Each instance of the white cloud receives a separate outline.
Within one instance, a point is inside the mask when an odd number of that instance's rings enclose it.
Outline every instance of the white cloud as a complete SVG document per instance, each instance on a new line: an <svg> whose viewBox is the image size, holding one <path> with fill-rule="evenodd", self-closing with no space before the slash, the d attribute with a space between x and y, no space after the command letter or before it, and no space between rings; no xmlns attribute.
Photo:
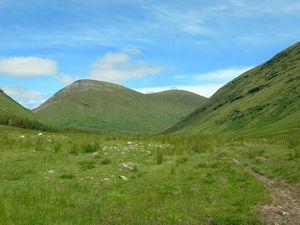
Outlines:
<svg viewBox="0 0 300 225"><path fill-rule="evenodd" d="M47 100L48 96L42 93L37 91L31 90L21 87L4 87L6 86L0 88L8 95L14 99L22 105L30 109L35 108Z"/></svg>
<svg viewBox="0 0 300 225"><path fill-rule="evenodd" d="M199 10L189 9L184 11L184 14L181 8L180 9L158 6L160 7L155 7L151 9L153 13L158 20L158 25L161 27L165 27L165 29L175 28L181 30L179 31L184 32L196 35L201 35L205 34L205 35L214 33L214 31L209 27L204 24L204 22L207 17L206 13L200 12Z"/></svg>
<svg viewBox="0 0 300 225"><path fill-rule="evenodd" d="M202 96L209 97L213 95L217 90L223 86L223 83L217 83L215 84L194 85L184 85L166 86L156 87L138 88L134 90L141 92L142 93L154 93L163 91L176 89L189 91L200 95Z"/></svg>
<svg viewBox="0 0 300 225"><path fill-rule="evenodd" d="M76 80L72 76L65 75L59 72L58 64L54 60L46 58L36 57L31 57L15 56L17 57L12 57L0 58L0 75L10 76L16 78L32 78L44 76L52 76L57 80L67 85Z"/></svg>
<svg viewBox="0 0 300 225"><path fill-rule="evenodd" d="M217 82L225 81L229 81L233 79L247 71L253 68L254 67L235 67L233 68L223 69L205 73L200 74L195 77L196 80L211 81L219 81Z"/></svg>
<svg viewBox="0 0 300 225"><path fill-rule="evenodd" d="M90 74L90 78L93 79L104 81L119 83L126 80L134 79L151 75L161 72L163 68L159 66L152 65L146 62L142 61L134 61L128 54L122 53L112 53L107 53L101 58L94 63L93 68Z"/></svg>
<svg viewBox="0 0 300 225"><path fill-rule="evenodd" d="M33 77L46 76L56 74L58 70L56 62L50 59L37 57L8 57L6 58L0 58L0 74L15 77Z"/></svg>

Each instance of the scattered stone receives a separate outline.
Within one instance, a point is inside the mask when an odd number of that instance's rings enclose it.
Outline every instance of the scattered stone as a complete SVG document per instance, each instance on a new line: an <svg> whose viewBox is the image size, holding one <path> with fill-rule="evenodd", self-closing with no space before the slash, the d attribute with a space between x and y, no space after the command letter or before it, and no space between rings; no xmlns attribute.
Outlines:
<svg viewBox="0 0 300 225"><path fill-rule="evenodd" d="M38 133L38 136L42 136L44 134L42 133Z"/></svg>
<svg viewBox="0 0 300 225"><path fill-rule="evenodd" d="M25 138L25 136L23 135L21 135L20 138Z"/></svg>
<svg viewBox="0 0 300 225"><path fill-rule="evenodd" d="M133 143L130 141L126 143L129 145L131 145Z"/></svg>
<svg viewBox="0 0 300 225"><path fill-rule="evenodd" d="M135 163L131 162L125 162L127 163L122 163L119 165L119 169L122 170L127 170L132 171L136 169L137 167L137 165Z"/></svg>
<svg viewBox="0 0 300 225"><path fill-rule="evenodd" d="M104 178L104 181L109 181L111 179L107 178Z"/></svg>
<svg viewBox="0 0 300 225"><path fill-rule="evenodd" d="M289 214L289 213L284 211L280 211L280 214L284 216L288 216Z"/></svg>
<svg viewBox="0 0 300 225"><path fill-rule="evenodd" d="M128 181L128 178L125 176L120 175L119 178L124 181Z"/></svg>
<svg viewBox="0 0 300 225"><path fill-rule="evenodd" d="M49 170L48 173L51 174L55 173L55 171L53 170Z"/></svg>

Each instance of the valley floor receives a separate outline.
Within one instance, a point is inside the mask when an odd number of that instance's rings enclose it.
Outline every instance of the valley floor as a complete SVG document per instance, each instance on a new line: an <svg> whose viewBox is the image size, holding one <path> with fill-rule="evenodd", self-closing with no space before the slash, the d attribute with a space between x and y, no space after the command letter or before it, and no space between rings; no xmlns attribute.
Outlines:
<svg viewBox="0 0 300 225"><path fill-rule="evenodd" d="M202 136L160 136L154 137L109 135L90 133L49 133L37 134L39 132L12 128L0 127L0 224L27 224L154 224L300 224L298 219L300 172L300 146L297 138L260 139Z"/></svg>

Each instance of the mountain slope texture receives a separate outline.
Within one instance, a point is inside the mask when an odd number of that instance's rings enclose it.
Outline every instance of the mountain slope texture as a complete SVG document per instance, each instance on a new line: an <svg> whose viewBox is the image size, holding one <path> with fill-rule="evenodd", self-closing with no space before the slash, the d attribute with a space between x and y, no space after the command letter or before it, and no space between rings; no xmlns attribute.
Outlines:
<svg viewBox="0 0 300 225"><path fill-rule="evenodd" d="M3 125L19 127L26 128L40 129L41 130L48 129L50 128L46 125L37 120L32 112L22 106L7 95L1 90L0 91L0 124Z"/></svg>
<svg viewBox="0 0 300 225"><path fill-rule="evenodd" d="M1 89L0 92L0 115L3 116L13 115L23 117L30 117L32 116L30 111L26 109L22 106L16 102L2 91Z"/></svg>
<svg viewBox="0 0 300 225"><path fill-rule="evenodd" d="M39 107L33 111L42 120L59 127L85 128L111 132L139 133L146 134L155 133L163 130L175 123L185 116L193 111L200 105L206 101L206 98L186 91L174 90L162 92L154 94L143 94L118 85L99 81L89 80L79 80L56 93L55 95Z"/></svg>
<svg viewBox="0 0 300 225"><path fill-rule="evenodd" d="M166 132L178 132L212 134L234 133L262 135L271 134L269 135L288 133L300 132L300 42L281 52L265 63L246 72L227 84L216 92L208 101L173 127L166 130Z"/></svg>

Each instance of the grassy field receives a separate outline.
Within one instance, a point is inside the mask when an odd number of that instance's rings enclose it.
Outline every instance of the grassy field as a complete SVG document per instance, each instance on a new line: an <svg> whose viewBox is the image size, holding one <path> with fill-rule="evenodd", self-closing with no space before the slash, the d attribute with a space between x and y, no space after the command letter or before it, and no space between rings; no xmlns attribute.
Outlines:
<svg viewBox="0 0 300 225"><path fill-rule="evenodd" d="M0 127L0 224L20 224L24 225L35 224L198 224L260 224L259 206L270 202L270 194L256 177L248 173L245 169L234 163L233 158L236 158L268 176L286 180L293 184L300 184L300 160L299 143L296 138L259 139L204 136L159 136L153 137L108 135L92 133L44 133L39 136L37 131Z"/></svg>

